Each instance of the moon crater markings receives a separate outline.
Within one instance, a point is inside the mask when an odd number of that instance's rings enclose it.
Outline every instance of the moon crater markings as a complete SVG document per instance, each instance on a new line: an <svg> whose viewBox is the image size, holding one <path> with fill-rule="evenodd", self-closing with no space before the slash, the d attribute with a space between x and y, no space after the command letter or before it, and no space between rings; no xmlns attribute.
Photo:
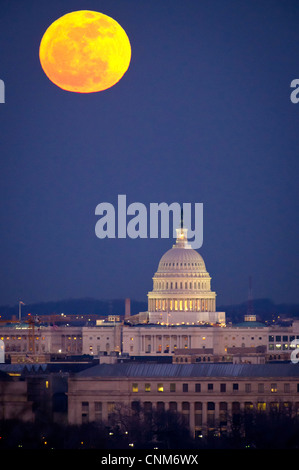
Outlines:
<svg viewBox="0 0 299 470"><path fill-rule="evenodd" d="M41 41L40 48L40 62L45 73L52 82L64 90L85 93L95 92L107 89L116 84L128 69L131 58L131 47L127 34L115 20L99 12L92 12L83 10L66 14L52 23L46 31Z"/></svg>

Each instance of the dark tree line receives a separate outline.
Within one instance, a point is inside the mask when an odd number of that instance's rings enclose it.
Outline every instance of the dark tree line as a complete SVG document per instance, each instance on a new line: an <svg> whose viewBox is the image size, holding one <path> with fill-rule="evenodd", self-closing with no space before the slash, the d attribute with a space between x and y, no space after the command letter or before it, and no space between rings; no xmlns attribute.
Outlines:
<svg viewBox="0 0 299 470"><path fill-rule="evenodd" d="M87 423L79 426L54 423L38 422L24 422L17 420L0 421L0 449L132 449L240 449L244 448L265 449L299 449L299 419L282 413L252 413L248 415L242 414L229 420L229 426L224 430L219 427L212 429L206 434L196 433L197 437L191 436L183 416L177 413L166 411L147 413L142 410L138 413L133 414L125 413L123 409L118 409L110 418L109 423Z"/></svg>
<svg viewBox="0 0 299 470"><path fill-rule="evenodd" d="M252 414L250 418L241 415L238 423L232 423L229 429L224 432L219 432L219 428L211 430L206 435L199 437L192 437L181 415L168 412L155 412L142 419L138 416L122 416L121 420L117 419L117 415L111 418L109 425L101 423L88 423L78 426L53 423L24 422L17 420L0 421L0 449L128 449L133 447L137 449L240 449L245 448L268 449L299 449L299 420L282 414L268 414L262 413Z"/></svg>

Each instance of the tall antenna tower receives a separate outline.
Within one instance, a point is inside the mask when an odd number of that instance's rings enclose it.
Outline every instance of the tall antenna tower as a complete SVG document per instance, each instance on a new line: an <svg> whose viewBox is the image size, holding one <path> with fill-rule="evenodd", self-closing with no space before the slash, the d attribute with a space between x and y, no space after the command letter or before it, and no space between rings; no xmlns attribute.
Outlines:
<svg viewBox="0 0 299 470"><path fill-rule="evenodd" d="M254 321L255 319L254 309L253 304L252 283L252 278L253 277L249 276L249 287L248 298L246 318L247 321Z"/></svg>

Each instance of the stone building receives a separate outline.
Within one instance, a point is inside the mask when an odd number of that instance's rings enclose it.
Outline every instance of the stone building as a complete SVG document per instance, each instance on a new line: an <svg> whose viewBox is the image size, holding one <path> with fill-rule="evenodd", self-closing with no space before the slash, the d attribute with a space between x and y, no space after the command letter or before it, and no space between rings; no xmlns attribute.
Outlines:
<svg viewBox="0 0 299 470"><path fill-rule="evenodd" d="M113 352L121 352L122 345L121 342L122 325L121 322L102 322L95 326L86 327L82 327L82 345L83 343L82 352L84 354L96 356L103 353L110 355Z"/></svg>
<svg viewBox="0 0 299 470"><path fill-rule="evenodd" d="M123 327L123 351L132 356L146 357L155 356L172 356L177 354L177 350L185 349L185 354L194 354L197 349L209 350L209 354L214 356L212 361L231 362L235 354L252 354L257 347L260 353L262 348L264 356L266 362L290 360L291 352L295 349L294 340L299 340L299 321L294 321L292 325L287 327L267 326L257 322L247 321L237 325L223 327L215 326L185 325L163 325L145 324Z"/></svg>
<svg viewBox="0 0 299 470"><path fill-rule="evenodd" d="M109 424L116 412L133 413L139 408L148 414L153 410L169 410L184 416L192 434L203 434L209 431L226 431L234 417L242 413L263 412L274 410L298 416L299 410L299 369L297 365L289 364L135 364L100 365L85 370L69 378L68 389L68 420L70 424L80 424L86 422L103 422Z"/></svg>
<svg viewBox="0 0 299 470"><path fill-rule="evenodd" d="M53 326L37 325L33 328L27 323L18 322L8 323L0 327L0 339L5 343L5 353L6 359L13 360L25 360L27 354L29 354L39 362L44 362L46 355L52 354L55 355L78 355L82 354L82 327L66 326Z"/></svg>

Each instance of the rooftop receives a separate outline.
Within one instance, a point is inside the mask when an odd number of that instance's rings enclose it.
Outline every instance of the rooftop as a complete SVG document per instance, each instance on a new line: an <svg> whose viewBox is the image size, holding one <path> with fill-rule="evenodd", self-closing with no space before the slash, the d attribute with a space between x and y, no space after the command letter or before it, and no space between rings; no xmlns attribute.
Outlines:
<svg viewBox="0 0 299 470"><path fill-rule="evenodd" d="M264 323L256 321L243 321L245 322L236 323L238 324L233 324L232 327L245 328L260 328L268 326L264 324Z"/></svg>
<svg viewBox="0 0 299 470"><path fill-rule="evenodd" d="M299 377L299 367L297 364L287 363L256 364L204 364L200 363L192 364L153 364L149 363L137 364L128 363L130 364L119 363L121 364L106 364L98 365L82 371L75 375L78 377L145 377L149 378L185 377L242 377Z"/></svg>

